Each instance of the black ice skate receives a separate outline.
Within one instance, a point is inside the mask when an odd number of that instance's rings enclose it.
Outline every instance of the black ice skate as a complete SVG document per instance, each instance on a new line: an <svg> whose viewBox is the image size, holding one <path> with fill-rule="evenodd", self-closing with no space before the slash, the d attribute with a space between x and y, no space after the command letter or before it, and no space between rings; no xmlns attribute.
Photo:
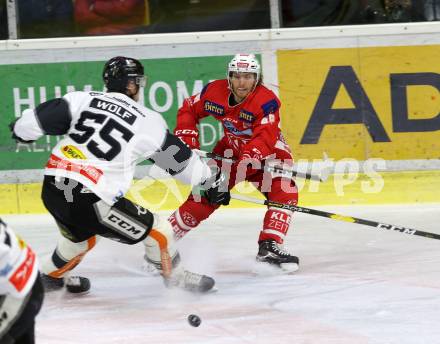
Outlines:
<svg viewBox="0 0 440 344"><path fill-rule="evenodd" d="M281 268L285 272L290 273L299 270L299 261L298 257L292 255L286 251L285 251L283 247L274 240L264 240L259 243L259 250L255 260L262 262L268 263Z"/></svg>
<svg viewBox="0 0 440 344"><path fill-rule="evenodd" d="M75 276L71 276L66 279L66 281L65 285L68 292L76 294L84 294L89 292L91 286L90 281L89 279L85 277Z"/></svg>
<svg viewBox="0 0 440 344"><path fill-rule="evenodd" d="M214 291L215 280L208 276L191 272L186 270L180 269L175 269L169 278L164 278L165 285L170 288L175 287L192 292L201 293L205 293L210 291Z"/></svg>
<svg viewBox="0 0 440 344"><path fill-rule="evenodd" d="M84 294L89 291L91 286L90 281L88 278L77 276L72 276L65 278L56 278L49 276L45 274L41 274L41 277L45 291L46 292L50 292L60 290L65 286L67 291L74 294Z"/></svg>

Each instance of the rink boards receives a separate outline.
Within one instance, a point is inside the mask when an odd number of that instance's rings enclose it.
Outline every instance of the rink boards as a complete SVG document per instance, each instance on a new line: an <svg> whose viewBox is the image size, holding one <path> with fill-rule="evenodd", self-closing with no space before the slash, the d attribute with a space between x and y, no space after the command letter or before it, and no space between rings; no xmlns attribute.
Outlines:
<svg viewBox="0 0 440 344"><path fill-rule="evenodd" d="M32 40L0 41L0 100L0 213L38 213L44 211L40 199L42 169L59 137L45 137L30 145L15 145L6 126L25 109L75 90L102 90L101 69L104 61L116 55L129 55L140 59L146 67L148 86L141 95L141 103L163 114L170 128L174 128L176 112L185 97L199 92L208 81L225 77L225 64L236 52L254 52L261 61L265 85L278 94L282 102L281 115L283 131L296 159L309 163L323 158L324 153L340 167L352 162L364 163L374 159L382 159L381 173L376 177L346 168L337 169L329 181L318 185L312 182L302 186L300 179L300 205L440 202L439 188L440 160L440 72L436 59L440 52L440 23L413 23L409 24L316 28L142 35ZM154 209L173 209L186 198L189 189L177 184L170 191L160 182L147 186L149 200L136 191L137 201ZM209 118L200 125L201 149L210 150L223 133L219 123ZM241 202L231 206L250 206Z"/></svg>
<svg viewBox="0 0 440 344"><path fill-rule="evenodd" d="M299 189L299 205L304 206L337 205L346 205L410 203L440 203L440 171L420 171L416 172L382 172L379 178L371 178L365 175L332 175L325 183L297 181ZM134 183L127 196L132 200L153 211L164 210L174 210L185 200L189 193L189 187L170 179L164 179L151 184L146 184L141 180ZM26 183L24 184L0 184L0 214L12 214L45 213L46 211L40 199L41 183ZM257 197L261 197L260 193L251 186L241 184L241 188L236 188L232 191ZM227 208L254 207L262 207L249 203L233 200Z"/></svg>

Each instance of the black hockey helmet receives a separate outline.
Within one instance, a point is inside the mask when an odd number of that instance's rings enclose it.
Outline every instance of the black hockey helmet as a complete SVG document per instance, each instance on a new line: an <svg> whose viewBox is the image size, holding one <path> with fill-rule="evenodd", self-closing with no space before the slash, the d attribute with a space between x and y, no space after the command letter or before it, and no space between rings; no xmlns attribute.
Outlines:
<svg viewBox="0 0 440 344"><path fill-rule="evenodd" d="M138 60L128 57L118 56L112 58L106 62L103 72L103 77L104 83L108 91L119 92L125 94L127 85L129 81L133 81L140 87L145 87L146 83L144 73L144 69L142 65Z"/></svg>

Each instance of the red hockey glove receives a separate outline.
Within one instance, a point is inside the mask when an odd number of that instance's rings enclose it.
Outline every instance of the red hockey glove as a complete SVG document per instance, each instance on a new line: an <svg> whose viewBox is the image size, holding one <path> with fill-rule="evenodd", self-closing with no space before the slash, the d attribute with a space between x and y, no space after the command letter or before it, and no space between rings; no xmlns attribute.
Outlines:
<svg viewBox="0 0 440 344"><path fill-rule="evenodd" d="M198 140L198 138L199 134L197 130L187 129L181 129L183 130L178 129L180 130L175 130L175 135L184 143L191 149L200 149L200 144Z"/></svg>

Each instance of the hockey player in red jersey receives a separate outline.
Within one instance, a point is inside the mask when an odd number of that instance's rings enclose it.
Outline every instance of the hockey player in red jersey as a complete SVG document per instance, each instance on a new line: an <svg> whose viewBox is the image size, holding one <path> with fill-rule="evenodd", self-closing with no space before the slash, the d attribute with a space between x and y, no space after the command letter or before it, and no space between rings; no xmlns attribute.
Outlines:
<svg viewBox="0 0 440 344"><path fill-rule="evenodd" d="M192 149L199 149L199 134L197 126L202 117L212 116L223 123L224 136L215 146L213 153L237 160L232 164L229 182L229 189L244 179L253 183L270 201L296 205L298 200L297 188L293 180L285 177L266 175L263 171L263 164L276 161L286 164L292 164L291 152L281 133L279 109L281 105L277 96L262 84L261 70L260 65L254 55L236 54L228 65L227 79L213 81L205 86L201 92L186 99L178 111L176 127L174 133ZM269 207L266 212L258 240L259 248L256 261L269 263L289 272L297 271L299 264L298 258L285 251L282 244L290 226L292 211ZM168 218L178 239L182 237L210 216L220 205L210 204L203 196L199 202L192 195Z"/></svg>

